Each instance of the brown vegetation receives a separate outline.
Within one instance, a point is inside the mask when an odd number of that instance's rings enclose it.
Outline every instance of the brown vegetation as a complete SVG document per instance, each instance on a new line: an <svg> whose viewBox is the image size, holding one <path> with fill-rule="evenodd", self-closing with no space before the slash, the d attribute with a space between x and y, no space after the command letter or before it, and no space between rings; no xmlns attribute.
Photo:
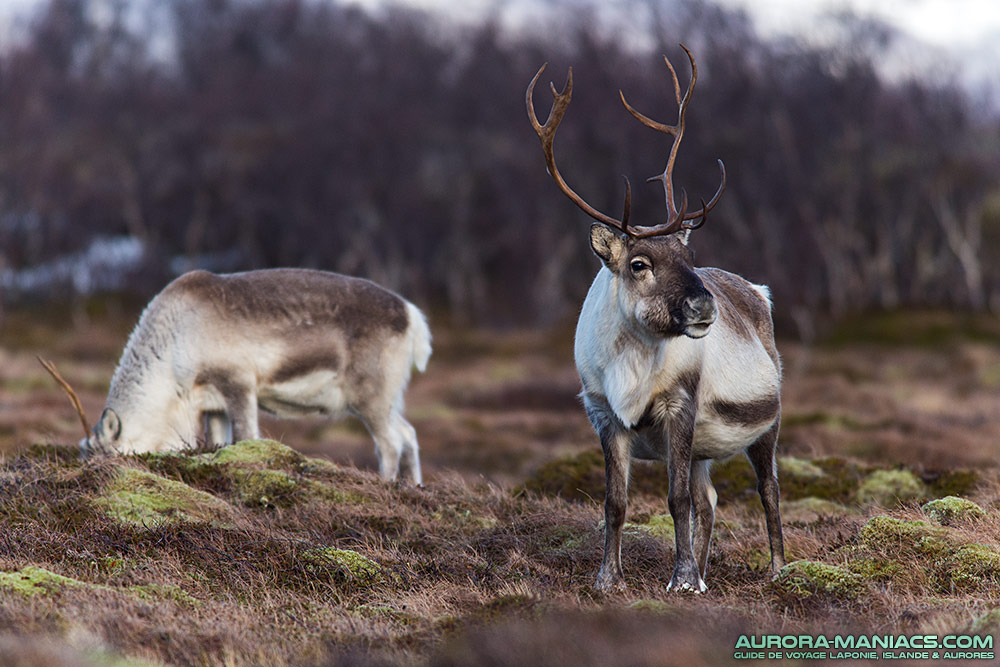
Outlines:
<svg viewBox="0 0 1000 667"><path fill-rule="evenodd" d="M788 558L798 563L770 581L763 518L748 465L740 456L715 468L720 505L706 596L667 593L673 553L661 467L646 464L636 476L623 552L628 592L602 596L592 589L601 554L602 465L595 438L572 397L577 389L565 335L440 333L431 369L410 390L410 412L420 435L428 481L426 490L379 483L368 437L359 426L313 421L268 421L264 430L295 449L266 440L209 452L80 463L71 445L79 430L71 406L33 357L32 340L47 340L62 371L96 415L113 365L112 343L122 327L95 321L83 337L23 322L26 339L6 337L0 347L0 422L6 454L0 467L0 613L2 661L33 665L103 664L113 656L173 664L607 664L613 653L632 664L717 664L730 658L740 633L939 633L996 630L990 614L1000 587L1000 472L990 460L1000 424L995 413L1000 355L995 344L958 340L935 348L847 343L810 349L783 344L786 367L781 473ZM963 495L982 510L951 499L920 509L927 500Z"/></svg>

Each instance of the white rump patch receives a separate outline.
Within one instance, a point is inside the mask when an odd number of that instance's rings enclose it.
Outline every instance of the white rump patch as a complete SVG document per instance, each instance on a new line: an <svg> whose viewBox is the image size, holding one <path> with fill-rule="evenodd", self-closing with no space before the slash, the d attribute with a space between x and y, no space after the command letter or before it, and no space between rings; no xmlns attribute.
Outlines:
<svg viewBox="0 0 1000 667"><path fill-rule="evenodd" d="M762 285L750 283L751 287L763 298L770 308L772 306L771 289L766 285Z"/></svg>

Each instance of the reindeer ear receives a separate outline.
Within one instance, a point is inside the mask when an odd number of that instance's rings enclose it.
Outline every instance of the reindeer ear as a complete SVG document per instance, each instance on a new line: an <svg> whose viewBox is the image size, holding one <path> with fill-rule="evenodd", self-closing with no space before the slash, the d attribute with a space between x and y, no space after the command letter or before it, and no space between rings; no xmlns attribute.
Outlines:
<svg viewBox="0 0 1000 667"><path fill-rule="evenodd" d="M591 247L594 252L611 271L617 272L625 255L625 243L620 234L601 223L596 223L591 226L590 235Z"/></svg>
<svg viewBox="0 0 1000 667"><path fill-rule="evenodd" d="M99 442L104 443L110 443L116 441L120 436L122 427L120 418L114 410L110 408L106 408L103 412L94 430L96 436Z"/></svg>

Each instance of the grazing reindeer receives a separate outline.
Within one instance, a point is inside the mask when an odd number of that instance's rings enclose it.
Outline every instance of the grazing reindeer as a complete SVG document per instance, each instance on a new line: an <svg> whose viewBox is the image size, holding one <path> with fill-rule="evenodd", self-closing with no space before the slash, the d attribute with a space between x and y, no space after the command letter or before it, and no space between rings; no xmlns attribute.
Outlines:
<svg viewBox="0 0 1000 667"><path fill-rule="evenodd" d="M149 303L130 337L111 382L106 406L92 433L81 442L82 450L132 453L175 450L192 445L204 433L213 445L259 437L258 408L285 418L317 413L334 417L346 412L361 418L374 439L382 478L390 481L400 475L417 484L422 483L416 432L403 416L403 395L413 365L423 372L431 354L430 334L424 315L411 303L370 281L327 272L302 269L274 269L222 275L195 270L174 280Z"/></svg>
<svg viewBox="0 0 1000 667"><path fill-rule="evenodd" d="M555 102L544 126L535 115L531 93L545 66L534 76L525 94L529 118L541 140L548 171L564 194L598 222L590 230L591 247L603 264L586 297L576 330L575 355L586 412L601 441L606 464L605 549L596 585L601 591L625 588L620 556L631 457L668 463L669 509L675 525L676 557L669 588L703 592L717 496L709 475L710 461L745 451L756 473L770 541L772 571L784 566L775 453L779 424L780 363L774 342L769 289L716 268L696 268L687 242L690 231L701 226L725 188L725 169L720 159L722 179L716 194L697 211L688 214L686 193L679 208L675 206L672 173L697 72L694 58L682 44L690 60L693 75L682 101L676 72L666 57L680 110L677 125L659 123L634 110L621 94L626 109L646 126L674 137L664 173L649 179L663 182L668 215L666 222L647 227L629 227L631 192L627 177L624 213L620 221L595 210L567 185L556 167L553 150L554 135L572 97L572 68L562 93L551 87Z"/></svg>

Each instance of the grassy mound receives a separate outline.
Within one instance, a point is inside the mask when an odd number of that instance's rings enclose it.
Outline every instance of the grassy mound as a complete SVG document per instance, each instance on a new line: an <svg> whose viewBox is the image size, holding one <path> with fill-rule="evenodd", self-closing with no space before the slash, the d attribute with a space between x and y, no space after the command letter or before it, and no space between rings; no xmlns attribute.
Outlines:
<svg viewBox="0 0 1000 667"><path fill-rule="evenodd" d="M686 596L666 591L673 564L674 525L658 487L636 486L622 547L627 591L604 596L592 588L603 550L601 491L584 502L559 497L558 486L511 492L450 477L431 478L427 489L380 482L375 474L304 456L275 441L241 442L214 452L146 455L84 462L51 449L37 448L0 462L0 617L11 636L0 633L0 661L12 661L31 647L50 647L51 664L121 664L286 665L383 662L455 664L496 656L497 664L515 664L543 645L556 656L577 657L587 666L620 654L641 665L646 657L688 646L687 665L717 664L737 635L788 628L807 633L867 622L903 632L904 611L918 605L935 610L905 632L991 628L996 618L987 602L1000 592L1000 550L993 540L1000 523L989 498L946 498L884 514L880 505L858 506L858 490L876 472L842 459L782 459L779 464L793 499L786 499L786 555L791 562L772 580L763 517L753 487L720 503L704 596ZM750 468L743 459L722 464L724 483L735 483ZM577 456L575 484L586 480L601 461Z"/></svg>

